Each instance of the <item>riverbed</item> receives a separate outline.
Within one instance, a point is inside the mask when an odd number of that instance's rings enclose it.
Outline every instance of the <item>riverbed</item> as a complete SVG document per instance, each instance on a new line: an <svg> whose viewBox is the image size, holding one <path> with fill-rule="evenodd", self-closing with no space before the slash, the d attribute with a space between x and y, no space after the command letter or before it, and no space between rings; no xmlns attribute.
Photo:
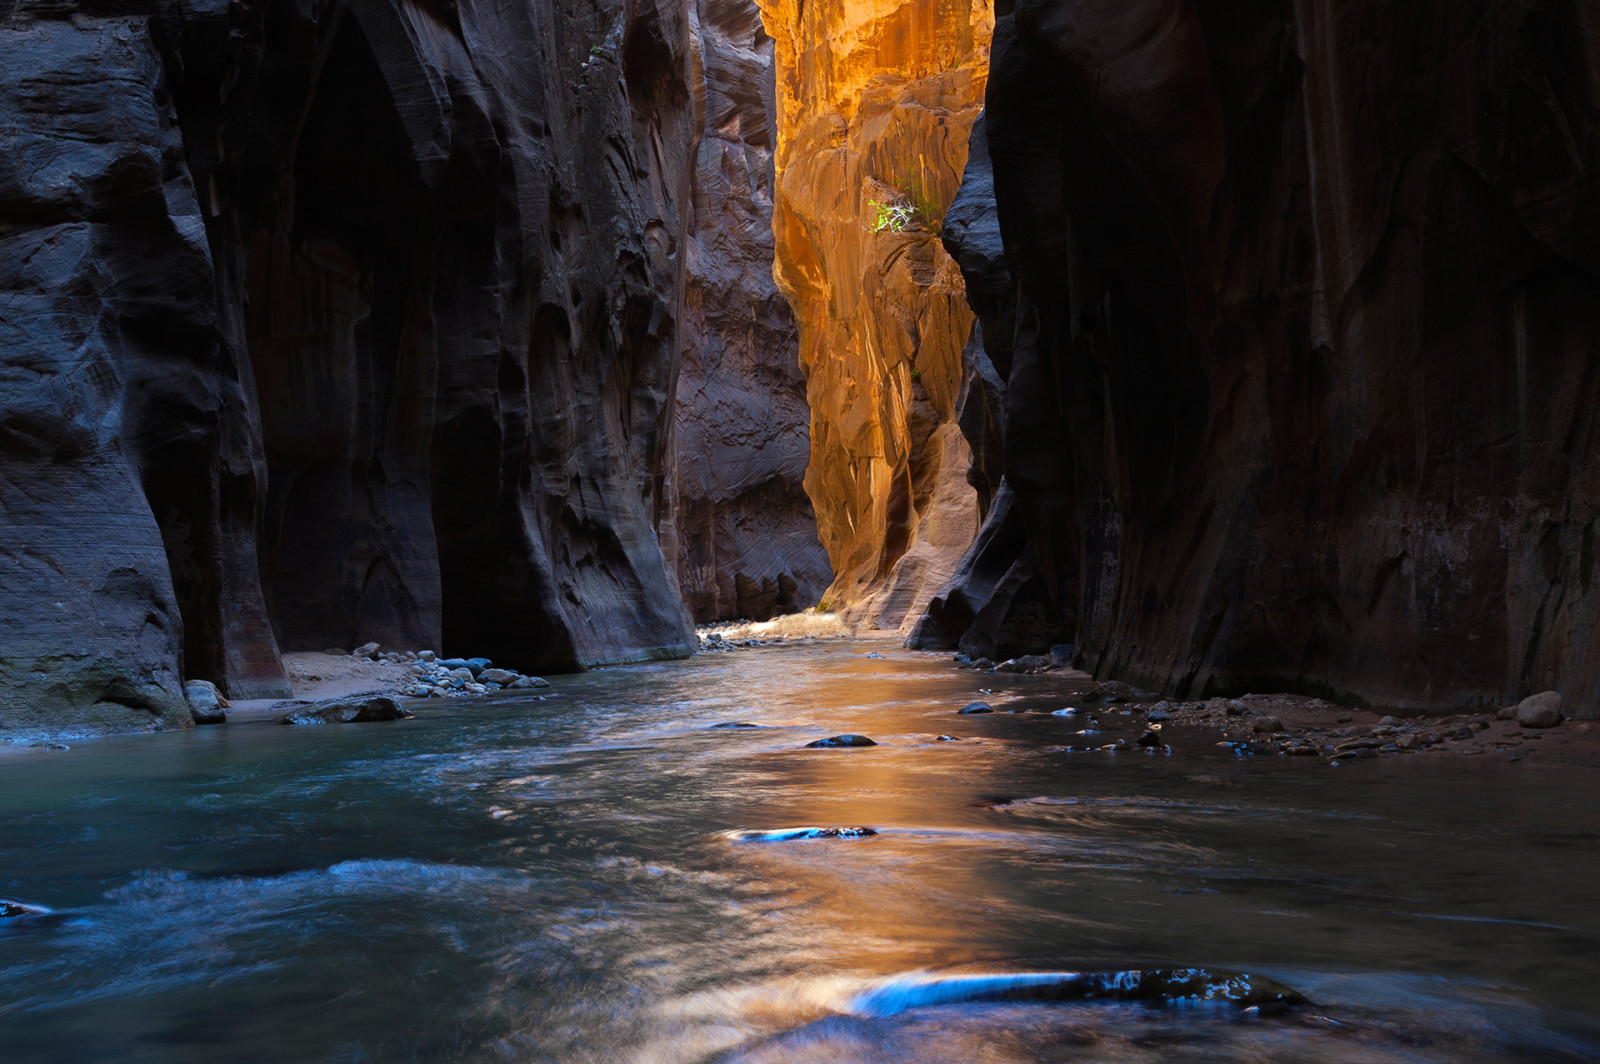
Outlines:
<svg viewBox="0 0 1600 1064"><path fill-rule="evenodd" d="M1313 759L1237 756L1204 730L1168 729L1170 752L1132 747L1142 727L1113 708L1055 716L1069 702L1052 676L973 675L937 656L870 641L781 646L553 678L545 701L419 702L417 720L291 729L265 721L73 744L0 761L0 895L50 912L0 921L0 1058L8 1062L394 1061L733 1062L1217 1061L1354 1062L1595 1061L1600 1053L1600 815L1594 769L1479 758L1395 758L1330 766ZM1191 971L1289 988L1303 1003L1030 994L1014 976ZM863 733L879 745L817 750L805 744L840 733ZM976 697L998 712L957 716Z"/></svg>

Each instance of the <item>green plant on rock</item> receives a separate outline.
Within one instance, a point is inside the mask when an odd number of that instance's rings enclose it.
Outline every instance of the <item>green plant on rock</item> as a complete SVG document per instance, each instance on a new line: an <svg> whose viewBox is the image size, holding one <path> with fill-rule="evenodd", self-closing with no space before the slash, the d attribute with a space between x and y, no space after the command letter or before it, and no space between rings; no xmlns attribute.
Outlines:
<svg viewBox="0 0 1600 1064"><path fill-rule="evenodd" d="M874 200L868 203L875 209L876 215L875 221L871 228L873 232L902 232L918 217L916 209L910 205L887 203Z"/></svg>

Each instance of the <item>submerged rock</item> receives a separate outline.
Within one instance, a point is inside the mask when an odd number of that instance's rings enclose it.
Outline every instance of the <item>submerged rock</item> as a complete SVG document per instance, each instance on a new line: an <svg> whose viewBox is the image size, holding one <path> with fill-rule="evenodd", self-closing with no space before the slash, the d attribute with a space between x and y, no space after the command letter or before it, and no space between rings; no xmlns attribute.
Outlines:
<svg viewBox="0 0 1600 1064"><path fill-rule="evenodd" d="M879 745L869 738L859 734L847 733L813 741L806 744L806 748L866 747Z"/></svg>
<svg viewBox="0 0 1600 1064"><path fill-rule="evenodd" d="M280 723L288 725L317 725L335 723L361 723L411 719L414 715L401 708L393 698L381 694L342 699L325 700L295 710L280 719Z"/></svg>
<svg viewBox="0 0 1600 1064"><path fill-rule="evenodd" d="M0 899L0 919L6 920L29 917L50 916L52 911L44 907L6 899Z"/></svg>
<svg viewBox="0 0 1600 1064"><path fill-rule="evenodd" d="M856 827L808 827L762 830L737 831L729 833L729 837L739 841L776 842L816 839L844 839L872 837L878 835L877 831L869 827L860 826Z"/></svg>
<svg viewBox="0 0 1600 1064"><path fill-rule="evenodd" d="M988 704L980 700L971 702L956 712L960 715L972 715L993 713L993 708Z"/></svg>
<svg viewBox="0 0 1600 1064"><path fill-rule="evenodd" d="M917 974L891 978L849 999L842 1010L853 1015L879 1017L894 1015L913 1008L979 1001L1032 1001L1039 1002L1132 1001L1185 1006L1209 1004L1246 1008L1267 1005L1308 1005L1303 995L1273 980L1248 973L1197 969L1170 970L1091 972L1036 972L950 975L946 976Z"/></svg>

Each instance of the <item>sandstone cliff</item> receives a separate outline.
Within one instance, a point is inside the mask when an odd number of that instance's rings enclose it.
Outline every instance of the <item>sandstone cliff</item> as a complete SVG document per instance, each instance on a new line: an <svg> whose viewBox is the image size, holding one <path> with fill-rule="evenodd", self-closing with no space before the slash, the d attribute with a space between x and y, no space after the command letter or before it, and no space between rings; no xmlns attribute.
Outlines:
<svg viewBox="0 0 1600 1064"><path fill-rule="evenodd" d="M1600 341L1600 15L1588 4L1359 0L1331 7L1278 2L1251 6L1021 0L997 23L986 113L999 233L1020 294L1012 306L980 205L968 230L952 234L970 286L984 288L996 321L1010 315L1009 342L985 332L1003 390L1004 487L963 573L931 611L920 638L991 653L1074 634L1090 669L1180 694L1280 687L1421 710L1500 702L1552 687L1581 715L1600 707L1595 535L1600 479L1595 443ZM1010 591L1038 617L1018 625Z"/></svg>
<svg viewBox="0 0 1600 1064"><path fill-rule="evenodd" d="M970 128L981 107L992 15L987 1L955 2L869 0L838 5L761 0L765 25L775 40L779 73L775 274L796 315L811 414L811 460L806 483L836 577L825 597L874 627L895 628L918 618L929 595L945 581L977 528L977 497L965 478L970 455L956 424L964 377L961 354L973 327L959 271L938 240L938 222L959 184Z"/></svg>
<svg viewBox="0 0 1600 1064"><path fill-rule="evenodd" d="M465 648L531 670L688 653L692 636L657 536L671 540L671 425L696 137L693 12L651 0L543 0L533 3L336 0L332 3L199 5L126 0L88 6L20 0L0 8L0 728L51 722L117 728L186 724L179 676L210 678L236 697L287 693L278 652L366 642Z"/></svg>
<svg viewBox="0 0 1600 1064"><path fill-rule="evenodd" d="M816 605L832 576L803 483L810 454L809 419L793 315L772 279L775 95L772 39L764 33L755 0L698 0L703 126L693 186L693 222L685 254L687 284L676 422L678 575L685 602L698 622L738 618L761 620Z"/></svg>

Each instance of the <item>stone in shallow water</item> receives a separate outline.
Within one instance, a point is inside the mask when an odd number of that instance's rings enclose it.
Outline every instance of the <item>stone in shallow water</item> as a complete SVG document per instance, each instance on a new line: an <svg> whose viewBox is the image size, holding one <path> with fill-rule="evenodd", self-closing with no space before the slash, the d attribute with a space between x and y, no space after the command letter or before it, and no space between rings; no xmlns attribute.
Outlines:
<svg viewBox="0 0 1600 1064"><path fill-rule="evenodd" d="M729 721L711 725L711 729L758 729L765 726L756 723L745 721Z"/></svg>
<svg viewBox="0 0 1600 1064"><path fill-rule="evenodd" d="M1135 1001L1185 1006L1206 1004L1248 1007L1309 1004L1301 994L1272 980L1247 973L1198 969L1094 972L1029 972L938 976L921 974L893 977L849 999L841 1011L860 1016L890 1016L914 1008L975 1001L1031 1001L1040 1002Z"/></svg>
<svg viewBox="0 0 1600 1064"><path fill-rule="evenodd" d="M983 701L973 701L958 711L959 714L966 715L971 715L993 713L993 708Z"/></svg>
<svg viewBox="0 0 1600 1064"><path fill-rule="evenodd" d="M202 680L190 680L184 684L184 694L196 723L201 725L226 723L226 702L212 683Z"/></svg>
<svg viewBox="0 0 1600 1064"><path fill-rule="evenodd" d="M361 723L407 719L411 719L414 715L400 708L393 698L381 695L374 695L322 701L296 710L280 718L280 723L288 725L317 725L333 723Z"/></svg>
<svg viewBox="0 0 1600 1064"><path fill-rule="evenodd" d="M807 827L764 830L753 830L730 832L728 836L738 841L755 842L778 842L817 839L848 839L874 837L879 833L870 827L858 826L854 827Z"/></svg>
<svg viewBox="0 0 1600 1064"><path fill-rule="evenodd" d="M51 910L43 907L5 899L0 899L0 919L10 919L34 916L46 916L51 914Z"/></svg>
<svg viewBox="0 0 1600 1064"><path fill-rule="evenodd" d="M817 740L806 744L806 748L866 747L879 745L874 741L860 734L848 733Z"/></svg>

